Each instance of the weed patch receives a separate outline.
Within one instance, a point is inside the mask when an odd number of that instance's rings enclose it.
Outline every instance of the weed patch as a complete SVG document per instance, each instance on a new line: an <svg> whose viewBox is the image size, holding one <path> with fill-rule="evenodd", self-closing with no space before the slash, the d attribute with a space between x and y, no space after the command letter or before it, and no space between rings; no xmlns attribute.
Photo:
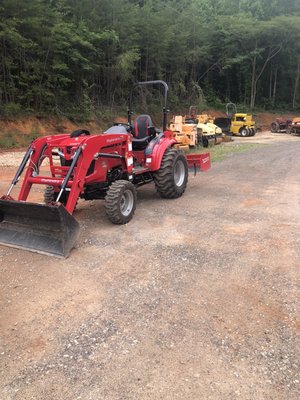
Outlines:
<svg viewBox="0 0 300 400"><path fill-rule="evenodd" d="M0 149L5 149L18 148L27 147L32 141L40 136L40 132L36 129L34 127L30 133L26 134L17 130L18 129L12 130L8 130L1 132L0 133Z"/></svg>
<svg viewBox="0 0 300 400"><path fill-rule="evenodd" d="M222 144L212 146L208 148L204 148L190 149L187 153L204 153L209 152L211 157L211 161L214 162L221 161L225 159L230 157L232 154L244 152L254 150L254 149L266 146L266 144L250 143L220 143Z"/></svg>

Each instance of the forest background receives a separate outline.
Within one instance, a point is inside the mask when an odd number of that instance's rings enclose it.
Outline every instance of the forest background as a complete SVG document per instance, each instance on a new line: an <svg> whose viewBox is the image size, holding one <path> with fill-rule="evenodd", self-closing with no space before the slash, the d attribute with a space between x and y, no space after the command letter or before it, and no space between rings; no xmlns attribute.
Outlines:
<svg viewBox="0 0 300 400"><path fill-rule="evenodd" d="M161 79L167 81L170 87L170 109L179 111L191 104L222 108L227 101L238 103L241 109L278 110L300 111L300 0L0 0L0 118L13 118L24 115L53 115L84 120L125 106L129 89L134 81Z"/></svg>

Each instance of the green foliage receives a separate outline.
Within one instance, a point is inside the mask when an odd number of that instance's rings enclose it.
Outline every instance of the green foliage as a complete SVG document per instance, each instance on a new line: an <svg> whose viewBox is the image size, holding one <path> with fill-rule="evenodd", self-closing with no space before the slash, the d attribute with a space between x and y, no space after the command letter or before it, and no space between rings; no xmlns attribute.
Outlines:
<svg viewBox="0 0 300 400"><path fill-rule="evenodd" d="M0 148L6 149L10 148L17 147L18 142L17 141L16 136L14 132L6 131L0 133Z"/></svg>
<svg viewBox="0 0 300 400"><path fill-rule="evenodd" d="M21 105L11 102L4 104L0 108L0 114L2 118L9 119L15 119L19 117L23 114Z"/></svg>
<svg viewBox="0 0 300 400"><path fill-rule="evenodd" d="M142 80L165 79L170 85L170 107L174 110L194 103L205 109L207 105L220 107L229 100L242 104L247 108L256 106L268 109L280 106L299 108L300 92L298 55L300 51L300 4L298 0L104 0L33 0L29 1L13 0L0 0L0 117L13 118L23 113L53 114L83 120L105 108L111 109L126 104L129 89L133 81Z"/></svg>

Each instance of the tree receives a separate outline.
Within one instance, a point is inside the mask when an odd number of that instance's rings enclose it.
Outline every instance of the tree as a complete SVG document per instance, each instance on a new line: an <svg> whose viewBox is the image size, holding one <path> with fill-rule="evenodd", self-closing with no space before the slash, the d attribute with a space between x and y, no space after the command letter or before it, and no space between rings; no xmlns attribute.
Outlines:
<svg viewBox="0 0 300 400"><path fill-rule="evenodd" d="M99 108L123 106L133 81L142 80L165 79L170 87L170 106L179 110L198 99L200 94L213 104L231 100L249 107L299 107L299 81L300 5L298 0L100 0L33 0L26 2L19 0L0 0L0 112L4 115L14 115L16 111L58 114L85 118Z"/></svg>

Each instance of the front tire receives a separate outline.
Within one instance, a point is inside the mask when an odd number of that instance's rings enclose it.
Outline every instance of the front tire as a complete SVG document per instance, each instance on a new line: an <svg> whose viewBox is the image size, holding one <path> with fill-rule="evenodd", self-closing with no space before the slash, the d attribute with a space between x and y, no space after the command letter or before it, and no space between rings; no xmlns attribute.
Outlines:
<svg viewBox="0 0 300 400"><path fill-rule="evenodd" d="M131 182L124 180L119 180L112 183L107 192L105 199L105 208L108 218L112 223L121 225L129 222L132 218L134 214L136 207L136 202L137 196L135 186Z"/></svg>
<svg viewBox="0 0 300 400"><path fill-rule="evenodd" d="M47 204L51 203L55 201L55 196L54 187L52 186L46 186L46 187L44 191L44 203Z"/></svg>
<svg viewBox="0 0 300 400"><path fill-rule="evenodd" d="M188 167L186 159L184 153L180 150L172 148L168 148L165 152L162 158L160 169L154 173L154 178L156 189L159 194L162 198L167 198L171 199L180 197L184 192L186 188L188 180Z"/></svg>
<svg viewBox="0 0 300 400"><path fill-rule="evenodd" d="M44 202L45 204L49 204L53 202L56 202L59 192L55 192L54 187L52 186L47 185L44 191ZM69 194L69 192L64 191L61 196L59 202L65 205L66 205L68 200Z"/></svg>
<svg viewBox="0 0 300 400"><path fill-rule="evenodd" d="M242 128L240 131L240 135L243 137L247 137L249 132L248 133L248 129L246 128Z"/></svg>

